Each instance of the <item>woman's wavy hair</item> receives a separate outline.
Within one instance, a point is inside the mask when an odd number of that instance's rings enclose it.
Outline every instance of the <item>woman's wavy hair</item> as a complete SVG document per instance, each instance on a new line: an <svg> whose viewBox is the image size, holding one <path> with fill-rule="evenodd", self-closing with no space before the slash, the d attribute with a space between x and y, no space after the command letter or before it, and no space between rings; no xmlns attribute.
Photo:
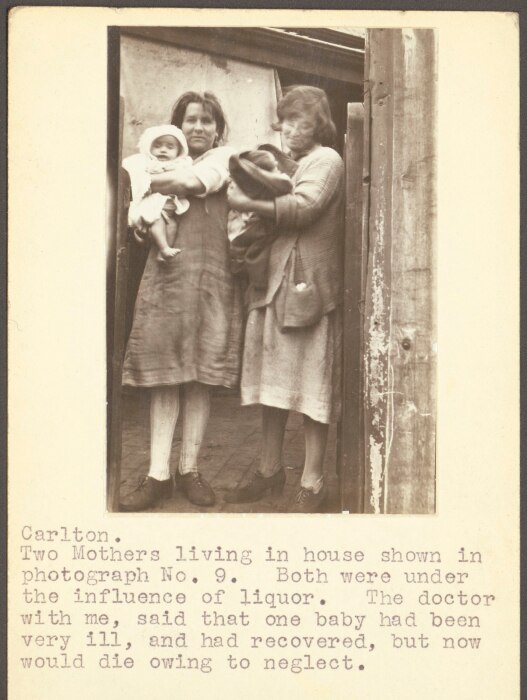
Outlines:
<svg viewBox="0 0 527 700"><path fill-rule="evenodd" d="M202 93L189 91L182 94L175 103L172 109L171 124L180 128L183 122L188 105L194 103L201 104L204 110L211 114L216 123L217 133L218 133L215 145L224 140L227 136L228 128L226 118L220 103L217 97L213 93L206 91Z"/></svg>
<svg viewBox="0 0 527 700"><path fill-rule="evenodd" d="M275 130L279 131L284 120L288 118L308 115L314 119L316 124L314 137L317 142L325 146L332 146L336 139L336 128L332 119L328 99L324 90L313 86L301 85L293 85L284 89L284 95L279 101L277 107L278 123L272 125Z"/></svg>

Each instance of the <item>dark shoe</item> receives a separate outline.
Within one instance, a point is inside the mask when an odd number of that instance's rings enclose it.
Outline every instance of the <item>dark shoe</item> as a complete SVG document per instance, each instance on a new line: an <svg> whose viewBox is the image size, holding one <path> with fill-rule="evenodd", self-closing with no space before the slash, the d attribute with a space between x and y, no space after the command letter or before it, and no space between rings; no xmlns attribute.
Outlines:
<svg viewBox="0 0 527 700"><path fill-rule="evenodd" d="M312 490L301 487L289 512L294 513L315 513L320 512L320 509L326 499L327 493L326 489L323 485L319 492L315 494Z"/></svg>
<svg viewBox="0 0 527 700"><path fill-rule="evenodd" d="M224 495L224 501L231 503L245 503L259 501L268 490L272 495L279 495L283 490L286 479L284 468L269 477L265 477L258 472L253 473L251 480L246 485L227 491Z"/></svg>
<svg viewBox="0 0 527 700"><path fill-rule="evenodd" d="M201 506L212 506L215 502L215 493L207 481L203 478L199 472L192 472L185 474L180 474L178 471L175 476L176 485L186 498L193 504Z"/></svg>
<svg viewBox="0 0 527 700"><path fill-rule="evenodd" d="M119 507L120 511L127 512L132 512L144 510L153 506L163 499L168 498L172 494L173 484L172 478L165 480L158 480L150 476L146 476L136 489L120 499Z"/></svg>

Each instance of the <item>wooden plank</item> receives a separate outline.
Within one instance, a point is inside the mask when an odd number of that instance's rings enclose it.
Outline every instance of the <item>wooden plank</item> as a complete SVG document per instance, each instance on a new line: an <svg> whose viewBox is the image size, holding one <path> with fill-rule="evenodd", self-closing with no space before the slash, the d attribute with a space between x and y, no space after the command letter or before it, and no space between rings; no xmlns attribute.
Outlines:
<svg viewBox="0 0 527 700"><path fill-rule="evenodd" d="M365 335L365 430L367 473L365 510L398 513L429 513L434 511L435 479L435 348L434 270L433 255L435 240L435 44L433 30L415 29L370 30L367 41L371 103L371 175L369 217L369 243Z"/></svg>
<svg viewBox="0 0 527 700"><path fill-rule="evenodd" d="M417 29L402 29L394 45L395 80L394 85L394 162L393 177L395 193L392 212L392 258L390 367L393 378L393 391L391 405L390 450L386 474L385 511L390 512L432 513L435 507L435 342L436 336L434 303L435 281L434 255L436 210L435 89L436 84L435 39L433 30Z"/></svg>
<svg viewBox="0 0 527 700"><path fill-rule="evenodd" d="M108 27L108 88L107 121L109 126L107 136L107 167L108 205L109 213L108 220L106 294L106 331L107 395L107 509L112 511L116 488L119 484L119 475L115 473L120 463L120 438L112 429L112 420L117 407L114 408L113 375L114 335L115 305L118 215L118 170L121 128L120 117L121 113L120 96L120 38L119 29L115 27Z"/></svg>
<svg viewBox="0 0 527 700"><path fill-rule="evenodd" d="M364 51L365 43L364 37L353 34L347 33L338 29L322 28L295 27L282 30L288 32L295 32L302 36L311 37L318 40Z"/></svg>
<svg viewBox="0 0 527 700"><path fill-rule="evenodd" d="M361 434L363 482L360 512L367 512L366 500L367 502L366 487L368 482L367 465L368 465L366 447L369 443L366 434L366 374L365 355L366 333L366 289L368 278L368 268L370 245L370 234L369 227L370 205L371 165L371 91L368 78L370 72L369 68L370 54L368 50L365 54L365 74L363 103L364 107L363 156L362 214L362 245L361 268L362 292L360 307L363 325L361 331L362 336L361 349L361 370L362 404L358 423Z"/></svg>
<svg viewBox="0 0 527 700"><path fill-rule="evenodd" d="M118 157L114 165L113 179L117 180L115 224L116 240L115 272L111 364L111 372L109 384L108 447L108 477L107 506L109 511L118 511L121 468L122 438L122 392L121 377L126 338L126 310L129 258L129 244L127 220L127 214L129 202L129 181L127 173L119 166L121 159L124 116L124 101L121 97L119 112L119 138Z"/></svg>
<svg viewBox="0 0 527 700"><path fill-rule="evenodd" d="M362 302L364 293L362 272L363 268L363 232L362 219L364 124L364 108L361 103L348 104L346 148L345 153L346 177L346 197L344 259L343 352L343 412L339 435L339 470L341 494L341 510L355 513L362 512L364 497L364 455L362 399L363 395L362 366L363 323Z"/></svg>
<svg viewBox="0 0 527 700"><path fill-rule="evenodd" d="M173 44L219 56L219 61L228 57L274 67L289 69L355 84L362 86L364 55L362 51L343 46L335 46L314 42L307 38L267 28L240 28L212 27L206 28L184 27L130 27L121 28L122 35L133 36L151 41Z"/></svg>
<svg viewBox="0 0 527 700"><path fill-rule="evenodd" d="M390 304L392 179L393 145L391 126L393 121L393 73L392 56L394 32L390 30L374 30L368 33L366 45L369 63L368 83L370 103L370 168L369 241L365 312L365 356L364 360L365 376L365 397L364 416L366 461L365 512L383 513L384 476L387 440L387 408Z"/></svg>

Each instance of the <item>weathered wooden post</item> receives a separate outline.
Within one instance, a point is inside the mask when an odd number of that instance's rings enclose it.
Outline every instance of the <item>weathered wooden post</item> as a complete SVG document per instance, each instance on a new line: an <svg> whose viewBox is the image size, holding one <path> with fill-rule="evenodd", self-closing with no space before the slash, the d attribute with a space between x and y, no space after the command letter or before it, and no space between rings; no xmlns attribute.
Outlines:
<svg viewBox="0 0 527 700"><path fill-rule="evenodd" d="M434 30L425 29L375 29L368 32L366 51L366 140L370 142L370 203L366 221L368 241L364 339L364 383L365 511L380 513L432 513L435 507L435 279L436 153L435 130L436 51Z"/></svg>
<svg viewBox="0 0 527 700"><path fill-rule="evenodd" d="M113 279L114 294L110 296L107 322L109 327L108 342L108 366L111 371L108 375L108 415L107 428L109 433L108 448L108 481L107 506L109 511L118 511L121 464L121 428L122 416L121 383L126 327L126 307L129 259L129 245L127 219L129 187L128 175L120 166L121 158L124 109L124 101L121 97L119 107L119 139L112 170L113 190L113 220L115 229L115 251Z"/></svg>
<svg viewBox="0 0 527 700"><path fill-rule="evenodd" d="M364 105L357 103L348 104L348 115L345 154L346 178L346 190L344 276L345 281L343 311L344 345L343 366L343 412L339 435L339 469L341 500L341 510L356 513L362 512L364 505L364 441L363 404L363 307L365 276L364 253L367 243L365 239L366 228L363 224L363 208L365 201L363 167L368 161L364 157Z"/></svg>

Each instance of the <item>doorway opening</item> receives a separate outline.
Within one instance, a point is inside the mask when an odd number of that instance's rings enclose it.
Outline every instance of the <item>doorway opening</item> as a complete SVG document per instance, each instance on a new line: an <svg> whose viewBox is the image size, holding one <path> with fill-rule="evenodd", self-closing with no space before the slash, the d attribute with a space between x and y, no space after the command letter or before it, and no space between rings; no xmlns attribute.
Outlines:
<svg viewBox="0 0 527 700"><path fill-rule="evenodd" d="M348 102L363 102L363 84L355 41L352 70L349 74L336 66L345 61L342 52L350 48L306 36L273 30L194 30L194 40L188 31L165 28L132 28L119 32L120 47L117 95L130 88L126 81L126 71L147 70L144 57L149 56L156 72L167 62L167 43L173 56L179 54L181 63L206 73L204 88L223 96L231 69L225 55L254 72L254 80L273 81L277 97L282 88L295 84L309 84L326 90L337 132L336 150L344 157ZM191 504L176 493L151 510L169 512L286 512L297 491L303 467L304 441L301 415L291 413L287 424L283 456L287 477L286 486L281 498L268 497L254 504L229 504L222 502L221 491L238 485L257 467L261 448L260 406L240 407L238 390L213 387L211 416L199 458L199 467L218 495L216 506L204 509ZM118 408L110 418L110 469L114 470L110 478L109 508L116 511L117 493L121 488L125 490L147 474L149 459L149 390L119 388L119 396L109 396L110 412L118 401ZM128 234L126 246L126 271L119 284L123 292L119 314L123 324L121 348L112 344L112 370L119 372L126 343L132 324L135 301L149 249L135 245ZM121 156L128 155L138 131L155 122L149 94L140 95L140 82L133 95L125 94L121 104ZM331 426L324 466L330 493L325 508L325 512L341 512L340 482L337 473L337 428ZM165 115L156 123L164 122L173 98L166 86L157 97ZM174 438L171 459L171 472L177 468L181 435L178 425ZM204 36L203 54L210 59L205 69L199 60L193 64L192 52L196 53ZM300 39L306 52L291 55L290 42L297 44ZM246 62L245 44L250 46L252 62ZM236 32L237 42L229 41L229 32ZM239 115L235 112L231 124L238 125ZM115 394L117 382L109 382ZM260 136L252 145L263 142ZM272 47L264 44L272 39ZM336 33L330 37L336 42ZM177 94L185 91L179 87Z"/></svg>

